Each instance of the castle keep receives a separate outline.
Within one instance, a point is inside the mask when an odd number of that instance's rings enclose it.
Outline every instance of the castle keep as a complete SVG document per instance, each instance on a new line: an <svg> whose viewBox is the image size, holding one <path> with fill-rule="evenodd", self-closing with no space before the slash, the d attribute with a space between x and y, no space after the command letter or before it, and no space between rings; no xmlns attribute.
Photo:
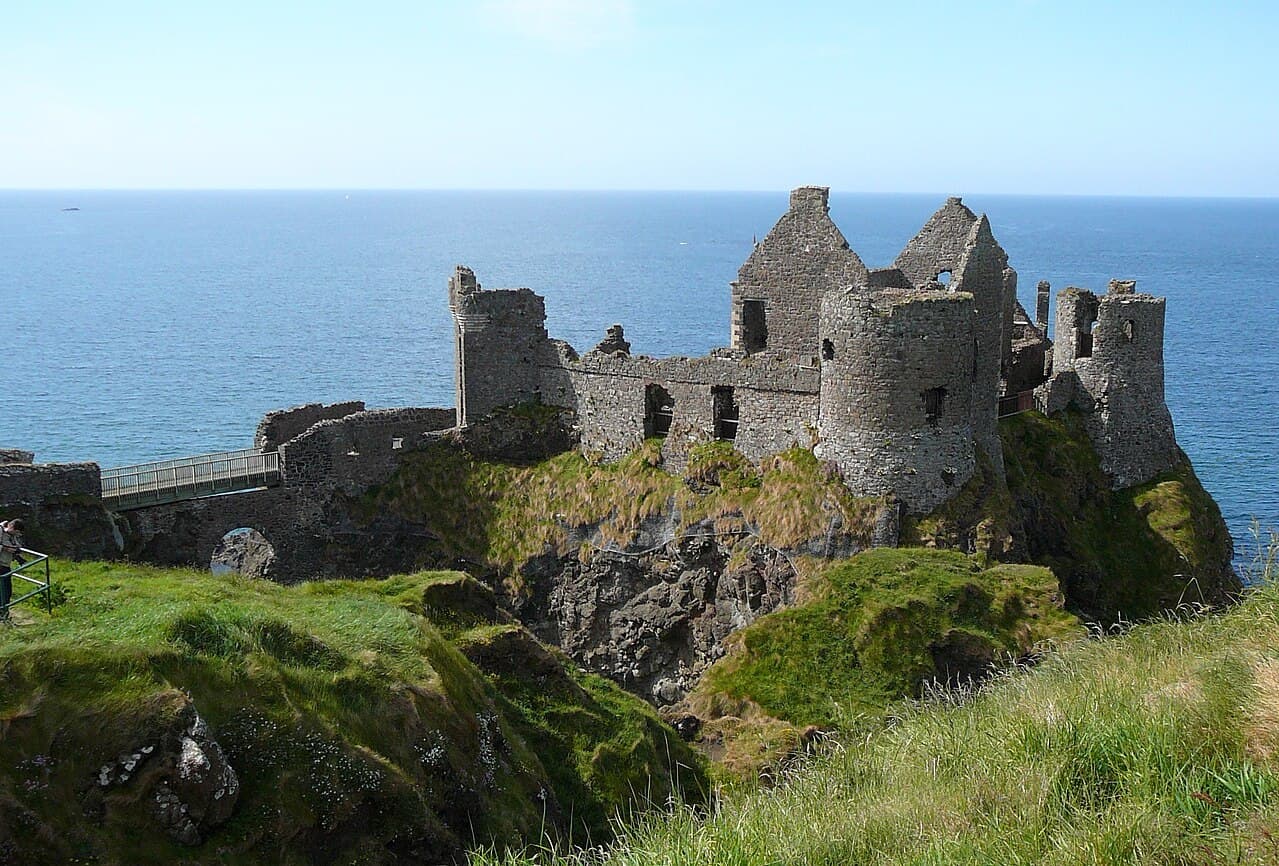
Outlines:
<svg viewBox="0 0 1279 866"><path fill-rule="evenodd" d="M1178 453L1163 393L1163 299L1136 293L1132 281L1113 281L1104 298L1074 287L1059 294L1055 345L1047 339L1048 283L1038 284L1035 323L1016 300L1017 276L984 215L978 217L957 198L948 199L888 268L868 269L830 218L827 187L802 187L791 192L790 207L746 260L731 288L730 345L699 358L632 355L620 324L584 356L546 333L544 299L529 289L483 290L472 270L459 265L449 283L449 302L455 322L457 421L463 427L502 406L535 401L574 411L583 450L616 460L648 438L660 437L664 461L678 471L696 443L726 440L752 461L798 444L839 469L849 488L858 495L896 495L908 513L928 512L954 495L984 461L999 475L1004 471L997 424L1002 410L1079 411L1116 489L1142 483L1174 465Z"/></svg>

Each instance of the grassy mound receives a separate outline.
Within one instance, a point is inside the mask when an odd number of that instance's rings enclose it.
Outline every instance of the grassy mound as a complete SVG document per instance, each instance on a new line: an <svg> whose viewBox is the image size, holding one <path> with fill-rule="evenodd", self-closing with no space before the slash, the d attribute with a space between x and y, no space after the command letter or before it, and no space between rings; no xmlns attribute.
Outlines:
<svg viewBox="0 0 1279 866"><path fill-rule="evenodd" d="M903 527L903 543L965 550L987 560L1028 561L1050 567L1060 580L1069 609L1101 622L1143 618L1186 602L1222 603L1241 587L1231 569L1233 543L1216 503L1200 484L1188 459L1146 484L1113 492L1079 417L1069 413L1051 418L1029 411L1000 421L1007 480L1003 482L984 464L959 494L929 515L912 519Z"/></svg>
<svg viewBox="0 0 1279 866"><path fill-rule="evenodd" d="M54 572L66 599L51 615L23 606L18 626L0 629L0 861L44 863L96 860L108 862L398 862L397 858L437 862L477 843L517 844L546 837L602 838L612 817L676 794L677 783L694 795L706 788L697 757L662 725L648 706L597 677L583 674L501 614L487 589L457 573L429 573L363 582L336 581L289 587L197 572L90 563L58 563ZM234 813L195 849L179 846L155 823L145 776L110 787L97 783L101 769L155 741L182 715L194 712L204 719L238 776L241 788Z"/></svg>
<svg viewBox="0 0 1279 866"><path fill-rule="evenodd" d="M1269 585L1226 613L1184 621L1159 621L1137 627L1124 636L1069 644L1033 669L1006 675L973 694L898 708L887 723L852 735L771 789L730 792L709 820L691 812L637 824L597 862L643 866L647 864L885 864L1279 864L1279 608L1279 588ZM482 854L479 864L525 862ZM539 862L578 864L580 859L547 857Z"/></svg>
<svg viewBox="0 0 1279 866"><path fill-rule="evenodd" d="M1026 654L1042 642L1080 634L1079 621L1061 609L1060 590L1051 572L1039 566L999 565L983 570L972 558L953 551L914 549L875 549L825 569L807 585L807 602L763 617L734 636L729 653L706 674L684 706L700 718L733 722L712 724L712 734L724 734L724 761L732 768L747 765L779 744L784 747L797 728L809 725L826 726L850 720L850 714L877 713L899 697L918 694L926 682L960 683L986 675L992 665Z"/></svg>

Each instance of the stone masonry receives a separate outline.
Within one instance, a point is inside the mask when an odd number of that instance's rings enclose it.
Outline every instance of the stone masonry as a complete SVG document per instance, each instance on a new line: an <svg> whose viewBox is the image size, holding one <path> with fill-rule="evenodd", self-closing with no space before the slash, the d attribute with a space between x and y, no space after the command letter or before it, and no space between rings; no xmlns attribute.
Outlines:
<svg viewBox="0 0 1279 866"><path fill-rule="evenodd" d="M1070 286L1058 295L1052 378L1037 390L1037 402L1047 412L1071 409L1085 413L1088 433L1116 490L1144 483L1172 467L1180 459L1172 419L1165 402L1163 346L1165 299L1135 292L1135 281L1111 280L1108 293L1100 297L1089 291Z"/></svg>
<svg viewBox="0 0 1279 866"><path fill-rule="evenodd" d="M456 333L458 425L464 427L499 407L533 400L573 410L583 450L615 460L650 438L661 438L663 459L678 472L697 443L727 441L752 461L793 446L809 448L837 468L857 495L897 495L907 513L926 513L956 494L984 458L998 475L1004 472L997 423L1005 397L1017 411L1039 387L1038 405L1053 412L1069 408L1089 414L1089 429L1116 487L1139 483L1169 467L1176 448L1163 395L1162 341L1163 300L1135 294L1130 283L1116 282L1104 302L1072 289L1059 299L1057 346L1017 302L1017 276L984 215L975 214L957 198L948 199L887 269L868 270L829 216L828 189L802 186L791 193L789 209L745 261L731 290L730 345L699 358L633 355L621 325L614 325L596 348L584 355L546 333L543 299L529 289L484 290L470 269L459 265L448 286ZM1072 333L1096 322L1089 356L1080 355ZM1036 320L1047 319L1047 283L1037 290Z"/></svg>

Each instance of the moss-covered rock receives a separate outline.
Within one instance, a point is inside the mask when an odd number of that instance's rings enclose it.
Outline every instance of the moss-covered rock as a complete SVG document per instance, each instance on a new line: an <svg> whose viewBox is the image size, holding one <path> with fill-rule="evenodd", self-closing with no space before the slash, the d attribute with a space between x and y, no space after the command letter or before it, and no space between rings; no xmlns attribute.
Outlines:
<svg viewBox="0 0 1279 866"><path fill-rule="evenodd" d="M1233 542L1215 501L1203 488L1184 454L1178 466L1145 484L1113 492L1079 418L1071 413L1049 419L1038 413L1025 413L1000 422L1011 502L1011 530L1022 558L1051 567L1062 583L1069 607L1088 617L1105 621L1143 618L1183 602L1219 604L1232 599L1241 587L1232 566Z"/></svg>
<svg viewBox="0 0 1279 866"><path fill-rule="evenodd" d="M748 767L799 741L802 727L846 723L859 714L877 714L893 700L917 693L928 682L956 683L984 676L994 664L1030 653L1038 643L1082 634L1079 620L1063 610L1059 584L1048 569L1036 566L1001 564L985 569L971 557L954 551L918 549L875 549L824 569L808 584L808 601L759 619L732 638L727 656L709 670L691 696L671 714L691 713L704 720L722 757L735 767Z"/></svg>
<svg viewBox="0 0 1279 866"><path fill-rule="evenodd" d="M1032 411L1001 420L1006 484L985 464L957 496L928 515L907 520L902 542L965 551L990 561L1026 561L1048 566L1058 576L1069 608L1086 617L1108 623L1120 618L1140 619L1183 602L1223 603L1241 588L1231 565L1233 550L1231 537L1217 506L1199 482L1188 459L1148 483L1120 491L1113 491L1079 417L1069 413L1051 418Z"/></svg>
<svg viewBox="0 0 1279 866"><path fill-rule="evenodd" d="M551 837L596 838L607 835L611 818L648 804L637 792L698 798L706 789L698 759L641 701L577 670L497 610L491 592L464 575L433 573L362 582L325 582L289 588L204 573L89 563L58 563L55 572L68 598L52 615L21 608L19 626L0 631L0 860L29 863L100 862L334 863L445 862L477 844L518 845ZM197 719L208 728L203 754L221 754L235 774L235 809L197 804L173 776L174 763L195 753L183 738ZM198 807L203 823L176 827L166 818Z"/></svg>

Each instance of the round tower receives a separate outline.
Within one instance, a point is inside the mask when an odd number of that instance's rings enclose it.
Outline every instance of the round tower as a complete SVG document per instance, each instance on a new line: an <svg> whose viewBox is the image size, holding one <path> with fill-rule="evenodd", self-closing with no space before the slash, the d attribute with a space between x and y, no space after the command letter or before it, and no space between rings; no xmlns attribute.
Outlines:
<svg viewBox="0 0 1279 866"><path fill-rule="evenodd" d="M830 293L821 305L821 372L818 456L839 466L850 489L858 495L896 494L910 513L925 513L953 496L975 471L975 456L972 422L973 382L976 348L973 296L965 292L888 289L873 293L846 291Z"/></svg>

